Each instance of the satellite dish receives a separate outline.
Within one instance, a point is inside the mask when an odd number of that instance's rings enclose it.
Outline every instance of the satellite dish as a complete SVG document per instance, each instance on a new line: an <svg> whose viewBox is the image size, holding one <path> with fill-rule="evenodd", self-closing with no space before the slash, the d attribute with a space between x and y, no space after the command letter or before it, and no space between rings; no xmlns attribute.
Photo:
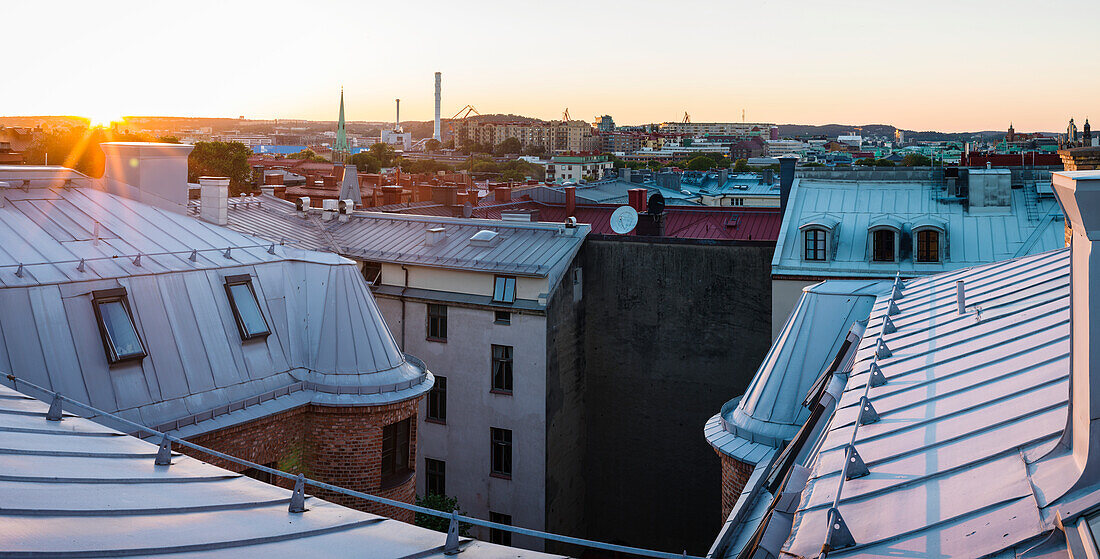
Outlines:
<svg viewBox="0 0 1100 559"><path fill-rule="evenodd" d="M621 206L614 211L611 217L610 222L612 230L618 234L626 234L632 231L636 226L639 220L637 211L632 206Z"/></svg>
<svg viewBox="0 0 1100 559"><path fill-rule="evenodd" d="M666 205L664 197L659 191L650 197L648 201L648 213L655 215L663 214Z"/></svg>

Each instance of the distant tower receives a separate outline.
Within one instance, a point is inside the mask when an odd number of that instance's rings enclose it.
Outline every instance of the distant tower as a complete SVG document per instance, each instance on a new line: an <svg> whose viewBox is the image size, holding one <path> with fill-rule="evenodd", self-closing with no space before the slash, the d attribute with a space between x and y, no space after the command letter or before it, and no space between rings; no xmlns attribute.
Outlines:
<svg viewBox="0 0 1100 559"><path fill-rule="evenodd" d="M1082 142L1084 146L1088 147L1092 145L1092 141L1091 128L1088 120L1086 117L1086 121L1083 127Z"/></svg>
<svg viewBox="0 0 1100 559"><path fill-rule="evenodd" d="M332 162L339 164L346 163L350 155L350 150L348 146L345 123L344 100L343 89L341 88L340 104L338 126L336 136L336 140L332 152Z"/></svg>
<svg viewBox="0 0 1100 559"><path fill-rule="evenodd" d="M396 103L396 112L394 132L397 133L403 132L400 123L400 98L395 99Z"/></svg>
<svg viewBox="0 0 1100 559"><path fill-rule="evenodd" d="M435 72L435 114L433 139L441 142L441 72Z"/></svg>
<svg viewBox="0 0 1100 559"><path fill-rule="evenodd" d="M1076 126L1074 122L1073 118L1071 118L1068 125L1067 130L1067 139L1066 137L1067 146L1072 147L1077 145L1078 139L1078 134Z"/></svg>
<svg viewBox="0 0 1100 559"><path fill-rule="evenodd" d="M1006 135L1006 141L1010 143L1015 142L1015 133L1014 128L1011 122Z"/></svg>

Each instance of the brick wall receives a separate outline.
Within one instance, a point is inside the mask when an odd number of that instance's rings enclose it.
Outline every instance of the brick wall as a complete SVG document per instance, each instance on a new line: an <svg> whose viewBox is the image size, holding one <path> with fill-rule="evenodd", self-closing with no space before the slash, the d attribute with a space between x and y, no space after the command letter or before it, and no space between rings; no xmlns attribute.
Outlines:
<svg viewBox="0 0 1100 559"><path fill-rule="evenodd" d="M408 503L415 502L415 475L410 475L393 486L383 487L381 481L381 460L382 428L410 417L410 465L416 465L416 415L421 397L390 405L366 407L331 407L308 405L191 438L191 442L260 464L274 464L281 470L294 474L303 473L310 478L342 487ZM306 489L311 494L346 506L412 523L414 513L394 507L376 504L321 490ZM246 467L187 449L179 449L187 454L232 471L241 472ZM293 483L280 479L277 484L289 488Z"/></svg>
<svg viewBox="0 0 1100 559"><path fill-rule="evenodd" d="M1079 148L1064 149L1057 152L1061 158L1065 171L1074 171L1093 170L1100 169L1100 147L1083 147ZM1070 242L1072 235L1072 230L1069 218L1065 218L1065 245L1070 247Z"/></svg>
<svg viewBox="0 0 1100 559"><path fill-rule="evenodd" d="M737 460L716 450L721 459L722 479L721 485L722 491L722 512L721 521L725 521L730 514L754 469L752 465Z"/></svg>

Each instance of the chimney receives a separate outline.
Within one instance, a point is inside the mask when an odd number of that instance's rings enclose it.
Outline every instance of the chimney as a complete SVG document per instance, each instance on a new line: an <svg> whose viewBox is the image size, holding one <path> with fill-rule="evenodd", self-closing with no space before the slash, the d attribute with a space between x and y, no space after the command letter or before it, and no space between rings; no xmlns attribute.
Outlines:
<svg viewBox="0 0 1100 559"><path fill-rule="evenodd" d="M781 216L785 211L795 176L795 167L797 158L793 157L779 157L780 173L780 210Z"/></svg>
<svg viewBox="0 0 1100 559"><path fill-rule="evenodd" d="M565 197L566 217L575 217L576 211L576 194L574 186L568 186L564 188Z"/></svg>
<svg viewBox="0 0 1100 559"><path fill-rule="evenodd" d="M647 210L647 198L648 190L643 188L628 189L628 204L632 207L639 213L645 213Z"/></svg>
<svg viewBox="0 0 1100 559"><path fill-rule="evenodd" d="M433 138L438 141L441 141L441 72L435 72L435 108L434 129Z"/></svg>
<svg viewBox="0 0 1100 559"><path fill-rule="evenodd" d="M106 142L99 145L106 158L102 183L105 191L185 215L188 197L188 156L193 149L193 145L144 142Z"/></svg>
<svg viewBox="0 0 1100 559"><path fill-rule="evenodd" d="M280 173L276 174L264 174L264 185L284 185L284 175Z"/></svg>
<svg viewBox="0 0 1100 559"><path fill-rule="evenodd" d="M396 116L394 132L401 130L400 123L400 100L399 98L395 100L396 102Z"/></svg>
<svg viewBox="0 0 1100 559"><path fill-rule="evenodd" d="M511 202L511 187L507 186L501 186L495 188L495 198L496 202L500 203Z"/></svg>
<svg viewBox="0 0 1100 559"><path fill-rule="evenodd" d="M434 246L444 241L446 237L446 232L445 227L441 226L426 229L425 246Z"/></svg>
<svg viewBox="0 0 1100 559"><path fill-rule="evenodd" d="M1096 363L1092 363L1091 348L1100 348L1100 171L1066 171L1052 173L1052 187L1071 225L1070 360L1069 413L1061 444L1040 460L1036 467L1043 468L1045 461L1053 471L1060 466L1074 468L1072 473L1061 470L1054 475L1042 469L1035 470L1038 480L1050 480L1039 487L1050 503L1069 492L1088 486L1094 486L1100 479L1100 352ZM1091 153L1074 149L1062 157L1086 162L1100 156L1100 149L1080 148ZM1094 314L1098 322L1093 329ZM1097 287L1097 293L1092 293L1092 287Z"/></svg>
<svg viewBox="0 0 1100 559"><path fill-rule="evenodd" d="M718 174L718 181L717 185L720 187L724 185L728 181L729 173L729 169L720 169L717 174Z"/></svg>
<svg viewBox="0 0 1100 559"><path fill-rule="evenodd" d="M478 206L479 202L479 191L476 189L469 189L468 192L468 202L474 207Z"/></svg>
<svg viewBox="0 0 1100 559"><path fill-rule="evenodd" d="M1061 150L1058 153L1063 163L1065 171L1082 171L1100 169L1100 148L1095 148L1086 147ZM1065 221L1065 240L1066 246L1070 246L1071 238L1071 225L1068 216Z"/></svg>
<svg viewBox="0 0 1100 559"><path fill-rule="evenodd" d="M205 177L199 177L200 191L200 219L213 224L223 226L227 225L228 203L228 190L230 179L223 177Z"/></svg>
<svg viewBox="0 0 1100 559"><path fill-rule="evenodd" d="M763 175L762 179L764 184L769 186L774 184L774 172L772 168L767 168L763 170Z"/></svg>
<svg viewBox="0 0 1100 559"><path fill-rule="evenodd" d="M383 205L399 204L401 201L401 195L402 189L398 186L384 186L382 189Z"/></svg>
<svg viewBox="0 0 1100 559"><path fill-rule="evenodd" d="M449 185L433 185L431 188L431 200L435 203L450 206L455 205L457 188Z"/></svg>

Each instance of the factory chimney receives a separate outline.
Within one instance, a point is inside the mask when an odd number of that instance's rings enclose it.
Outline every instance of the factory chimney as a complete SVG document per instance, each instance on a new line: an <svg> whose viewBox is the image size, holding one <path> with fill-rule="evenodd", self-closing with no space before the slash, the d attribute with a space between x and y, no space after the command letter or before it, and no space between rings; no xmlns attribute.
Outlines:
<svg viewBox="0 0 1100 559"><path fill-rule="evenodd" d="M435 72L435 108L434 131L433 138L438 141L441 141L441 72Z"/></svg>
<svg viewBox="0 0 1100 559"><path fill-rule="evenodd" d="M401 132L400 119L400 100L399 98L395 100L396 102L396 118L394 132Z"/></svg>

